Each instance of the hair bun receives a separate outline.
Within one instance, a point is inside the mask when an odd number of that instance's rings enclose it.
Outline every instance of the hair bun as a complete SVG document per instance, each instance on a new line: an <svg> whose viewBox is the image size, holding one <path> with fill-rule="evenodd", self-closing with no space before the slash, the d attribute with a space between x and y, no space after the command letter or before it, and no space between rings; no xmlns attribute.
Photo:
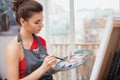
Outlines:
<svg viewBox="0 0 120 80"><path fill-rule="evenodd" d="M13 8L12 9L16 12L17 12L19 7L25 0L14 0L13 3Z"/></svg>

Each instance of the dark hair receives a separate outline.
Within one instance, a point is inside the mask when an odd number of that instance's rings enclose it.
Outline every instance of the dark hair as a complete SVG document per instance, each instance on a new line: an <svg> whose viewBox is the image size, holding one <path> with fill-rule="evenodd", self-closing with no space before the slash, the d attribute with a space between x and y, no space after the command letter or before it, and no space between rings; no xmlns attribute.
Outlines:
<svg viewBox="0 0 120 80"><path fill-rule="evenodd" d="M19 18L25 18L23 19L28 20L32 15L32 13L37 12L42 12L43 10L43 9L42 5L38 2L34 0L14 0L13 5L13 9L15 12L16 17L16 21L21 25L19 20L21 19Z"/></svg>

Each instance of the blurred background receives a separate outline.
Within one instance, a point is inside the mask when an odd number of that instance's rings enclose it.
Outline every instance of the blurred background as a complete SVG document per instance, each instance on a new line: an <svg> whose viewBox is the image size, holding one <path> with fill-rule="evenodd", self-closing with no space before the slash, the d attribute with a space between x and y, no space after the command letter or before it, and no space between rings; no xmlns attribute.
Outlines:
<svg viewBox="0 0 120 80"><path fill-rule="evenodd" d="M79 49L87 48L92 49L93 53L92 57L88 60L86 64L80 66L74 69L67 71L60 72L54 75L54 79L57 80L89 80L96 56L100 53L97 51L101 42L104 31L104 29L109 16L119 14L120 12L120 0L58 0L36 0L41 3L43 3L42 4L44 8L44 27L41 32L36 35L42 36L45 40L46 38L48 53L51 54L55 54L56 56L63 57L67 56L70 51L75 51ZM20 26L16 23L14 13L11 8L12 8L12 0L0 0L0 78L4 80L5 78L6 80L5 58L5 50L6 46L9 42L16 34Z"/></svg>

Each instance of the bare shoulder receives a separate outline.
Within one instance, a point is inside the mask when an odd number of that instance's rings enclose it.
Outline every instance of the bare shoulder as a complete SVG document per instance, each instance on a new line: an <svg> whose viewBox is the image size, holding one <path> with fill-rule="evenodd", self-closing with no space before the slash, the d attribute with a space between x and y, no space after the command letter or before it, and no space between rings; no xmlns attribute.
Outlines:
<svg viewBox="0 0 120 80"><path fill-rule="evenodd" d="M20 45L17 41L17 37L16 37L11 41L10 42L7 46L6 51L6 56L10 56L8 57L12 56L15 57L19 57L20 47Z"/></svg>

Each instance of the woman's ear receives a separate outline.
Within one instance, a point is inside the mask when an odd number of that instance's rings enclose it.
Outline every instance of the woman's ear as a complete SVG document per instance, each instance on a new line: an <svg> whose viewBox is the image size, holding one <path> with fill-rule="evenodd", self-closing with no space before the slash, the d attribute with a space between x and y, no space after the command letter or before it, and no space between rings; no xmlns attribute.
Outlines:
<svg viewBox="0 0 120 80"><path fill-rule="evenodd" d="M25 19L24 18L20 18L20 23L21 25L25 25L26 23Z"/></svg>

